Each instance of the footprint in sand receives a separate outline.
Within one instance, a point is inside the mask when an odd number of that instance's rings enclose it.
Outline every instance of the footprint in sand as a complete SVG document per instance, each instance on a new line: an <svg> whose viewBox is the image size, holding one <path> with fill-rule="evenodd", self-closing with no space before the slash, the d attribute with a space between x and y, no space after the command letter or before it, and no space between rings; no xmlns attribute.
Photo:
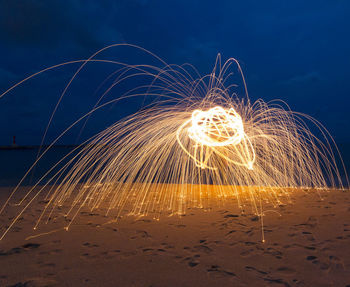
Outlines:
<svg viewBox="0 0 350 287"><path fill-rule="evenodd" d="M225 236L227 237L231 237L237 230L230 230Z"/></svg>
<svg viewBox="0 0 350 287"><path fill-rule="evenodd" d="M283 247L285 248L288 249L286 248L294 247L303 248L309 250L316 250L316 247L312 245L304 245L296 243L294 244Z"/></svg>
<svg viewBox="0 0 350 287"><path fill-rule="evenodd" d="M235 214L228 214L223 217L225 218L236 218L240 216L236 214Z"/></svg>
<svg viewBox="0 0 350 287"><path fill-rule="evenodd" d="M317 257L312 255L310 255L306 257L307 262L308 261L312 261L316 259L317 259Z"/></svg>
<svg viewBox="0 0 350 287"><path fill-rule="evenodd" d="M252 271L258 274L259 275L266 275L270 273L268 272L266 272L258 269L252 266L247 266L244 268L248 271Z"/></svg>
<svg viewBox="0 0 350 287"><path fill-rule="evenodd" d="M152 237L148 234L149 233L143 230L136 230L136 235L135 235L129 238L131 239L146 238L150 238Z"/></svg>
<svg viewBox="0 0 350 287"><path fill-rule="evenodd" d="M268 247L264 253L267 254L274 256L277 259L281 259L283 255L284 254L280 251L274 248L270 247Z"/></svg>
<svg viewBox="0 0 350 287"><path fill-rule="evenodd" d="M21 253L27 251L39 248L40 246L40 244L34 243L28 243L20 247L16 247L11 249L7 251L0 251L0 256L4 256Z"/></svg>
<svg viewBox="0 0 350 287"><path fill-rule="evenodd" d="M174 249L175 247L175 246L165 242L164 242L160 244L164 247L162 248L169 249Z"/></svg>
<svg viewBox="0 0 350 287"><path fill-rule="evenodd" d="M208 274L217 278L228 277L236 277L236 275L235 273L231 271L225 270L221 268L217 265L211 265L207 270Z"/></svg>
<svg viewBox="0 0 350 287"><path fill-rule="evenodd" d="M98 257L104 257L102 258L109 260L107 259L112 259L116 257L116 255L120 253L120 250L114 250L112 251L105 251L100 253Z"/></svg>
<svg viewBox="0 0 350 287"><path fill-rule="evenodd" d="M197 245L192 248L192 252L196 252L197 254L197 252L202 253L200 252L207 254L211 253L213 250L209 247L205 245Z"/></svg>
<svg viewBox="0 0 350 287"><path fill-rule="evenodd" d="M194 267L198 265L199 263L199 261L191 260L192 261L188 262L188 264L190 267Z"/></svg>
<svg viewBox="0 0 350 287"><path fill-rule="evenodd" d="M179 259L179 262L185 262L190 268L191 266L191 268L196 266L200 264L199 257L200 259L200 255L195 255L197 256L189 256L184 258L181 256L175 256L176 259Z"/></svg>
<svg viewBox="0 0 350 287"><path fill-rule="evenodd" d="M93 227L93 228L100 227L101 227L101 224L94 223L92 222L88 222L87 225Z"/></svg>
<svg viewBox="0 0 350 287"><path fill-rule="evenodd" d="M19 282L13 285L7 286L10 287L27 287L31 286L44 287L42 286L48 287L59 286L57 281L53 280L54 279L40 278L31 278L33 279L29 279L23 282Z"/></svg>
<svg viewBox="0 0 350 287"><path fill-rule="evenodd" d="M253 255L254 251L254 249L250 249L246 250L240 253L240 256L244 258L246 258L252 255Z"/></svg>
<svg viewBox="0 0 350 287"><path fill-rule="evenodd" d="M100 246L96 244L92 244L88 242L86 242L82 244L84 247L93 248L99 247Z"/></svg>
<svg viewBox="0 0 350 287"><path fill-rule="evenodd" d="M306 260L311 261L313 264L318 265L321 270L325 270L328 271L330 267L330 264L325 262L320 261L318 258L318 257L310 255L306 257Z"/></svg>
<svg viewBox="0 0 350 287"><path fill-rule="evenodd" d="M290 285L289 283L282 279L278 278L268 277L264 277L263 280L270 283L271 284L277 284L281 286L284 286L289 287Z"/></svg>

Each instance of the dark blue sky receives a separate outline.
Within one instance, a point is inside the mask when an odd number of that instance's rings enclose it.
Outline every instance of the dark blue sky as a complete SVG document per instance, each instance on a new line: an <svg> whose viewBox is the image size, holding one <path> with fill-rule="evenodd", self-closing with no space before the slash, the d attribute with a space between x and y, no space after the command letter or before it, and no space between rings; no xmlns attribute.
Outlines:
<svg viewBox="0 0 350 287"><path fill-rule="evenodd" d="M180 0L172 1L123 0L103 1L76 0L66 1L5 0L0 2L0 93L23 78L46 67L65 61L85 58L106 45L125 42L141 46L159 55L169 63L181 64L187 62L196 66L203 75L210 72L218 52L226 59L233 56L241 62L251 99L262 98L266 101L277 98L285 100L293 110L306 113L321 121L330 131L338 142L350 141L350 119L348 107L350 103L350 1L343 0L313 1L199 1ZM66 82L78 66L49 72L11 92L0 100L0 145L11 143L11 136L16 135L19 144L38 144L53 108ZM93 90L88 84L93 74L82 75L69 93L58 113L49 134L50 140L93 104ZM132 110L132 105L124 104L123 112L110 114L105 121L97 118L92 126L87 126L87 135L94 133ZM103 69L110 72L107 67L98 66L94 73L103 76ZM67 137L65 143L74 143L75 139ZM117 61L120 56L116 50L112 55Z"/></svg>

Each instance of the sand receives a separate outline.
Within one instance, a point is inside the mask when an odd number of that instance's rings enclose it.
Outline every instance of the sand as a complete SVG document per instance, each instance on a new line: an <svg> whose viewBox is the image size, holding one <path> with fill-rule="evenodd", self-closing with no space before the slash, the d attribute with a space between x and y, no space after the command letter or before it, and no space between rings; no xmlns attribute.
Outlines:
<svg viewBox="0 0 350 287"><path fill-rule="evenodd" d="M290 203L283 204L275 209L266 205L265 210L272 210L264 215L264 231L266 242L262 244L262 227L259 218L249 211L241 214L235 199L227 199L224 205L215 201L209 209L188 209L186 216L164 216L158 221L147 218L122 217L117 223L105 224L110 218L104 216L102 211L93 211L83 210L68 232L63 230L64 219L60 216L35 232L32 228L45 203L39 202L31 206L22 218L0 243L0 286L185 286L350 286L350 192L336 191L326 192L320 191L321 199L317 192L298 190L292 194ZM17 209L12 207L0 216L2 232L9 223ZM2 204L10 189L3 187L0 191ZM27 237L50 231L54 232L36 237Z"/></svg>

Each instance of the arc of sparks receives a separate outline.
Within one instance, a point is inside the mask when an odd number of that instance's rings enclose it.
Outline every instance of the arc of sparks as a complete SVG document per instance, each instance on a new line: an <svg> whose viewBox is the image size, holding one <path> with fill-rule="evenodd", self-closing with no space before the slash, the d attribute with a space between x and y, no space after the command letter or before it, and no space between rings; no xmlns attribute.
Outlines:
<svg viewBox="0 0 350 287"><path fill-rule="evenodd" d="M69 221L66 231L83 208L95 209L104 207L107 216L113 209L117 218L125 213L137 216L153 215L157 220L163 214L184 214L188 208L209 206L212 199L235 197L240 208L245 200L252 202L252 210L263 219L262 202L267 200L278 206L281 194L288 196L293 188L349 188L349 183L345 167L338 149L332 137L322 124L309 116L291 111L285 102L250 101L244 77L239 62L232 57L222 64L219 54L211 74L201 76L192 65L170 65L149 51L133 45L122 44L109 46L98 51L86 60L69 62L50 67L28 77L1 94L0 98L22 83L46 71L66 65L82 62L80 66L66 86L53 111L43 137L43 143L57 108L70 85L88 63L106 63L116 65L117 69L101 84L101 95L91 110L77 117L37 158L0 208L0 216L10 205L10 201L25 179L53 145L69 131L83 121L87 122L91 114L105 107L130 98L141 97L155 99L142 109L102 130L71 151L43 174L18 203L22 208L0 235L0 241L33 203L44 193L47 202L35 225L34 230L44 221L48 222L59 207ZM98 54L107 49L121 46L136 48L153 57L161 66L128 64L120 61L95 59ZM238 96L235 89L237 85L231 79L234 65L242 83L245 97ZM114 87L126 82L125 89L115 98L106 100ZM128 83L138 79L150 81L130 89ZM319 138L311 132L309 124L318 132Z"/></svg>

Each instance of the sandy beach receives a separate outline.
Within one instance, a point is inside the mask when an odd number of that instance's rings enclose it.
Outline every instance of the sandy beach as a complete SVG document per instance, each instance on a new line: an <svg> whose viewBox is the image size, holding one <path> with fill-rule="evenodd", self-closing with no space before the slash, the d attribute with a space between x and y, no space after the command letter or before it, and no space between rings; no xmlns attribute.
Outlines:
<svg viewBox="0 0 350 287"><path fill-rule="evenodd" d="M258 217L249 211L242 214L234 198L225 200L225 203L213 202L211 207L206 209L189 209L185 216L162 216L159 221L146 217L138 219L131 216L125 216L116 223L106 224L111 218L104 216L103 212L82 210L68 232L63 230L64 218L58 213L56 219L34 231L33 226L45 204L43 201L33 204L0 243L0 286L201 286L350 286L350 192L338 191L324 192L296 190L291 194L291 202L282 204L276 208L265 205L264 232L266 242L262 244L262 226ZM13 207L8 209L0 216L2 232L19 209ZM3 187L0 191L2 204L11 189ZM48 231L48 234L37 236Z"/></svg>

